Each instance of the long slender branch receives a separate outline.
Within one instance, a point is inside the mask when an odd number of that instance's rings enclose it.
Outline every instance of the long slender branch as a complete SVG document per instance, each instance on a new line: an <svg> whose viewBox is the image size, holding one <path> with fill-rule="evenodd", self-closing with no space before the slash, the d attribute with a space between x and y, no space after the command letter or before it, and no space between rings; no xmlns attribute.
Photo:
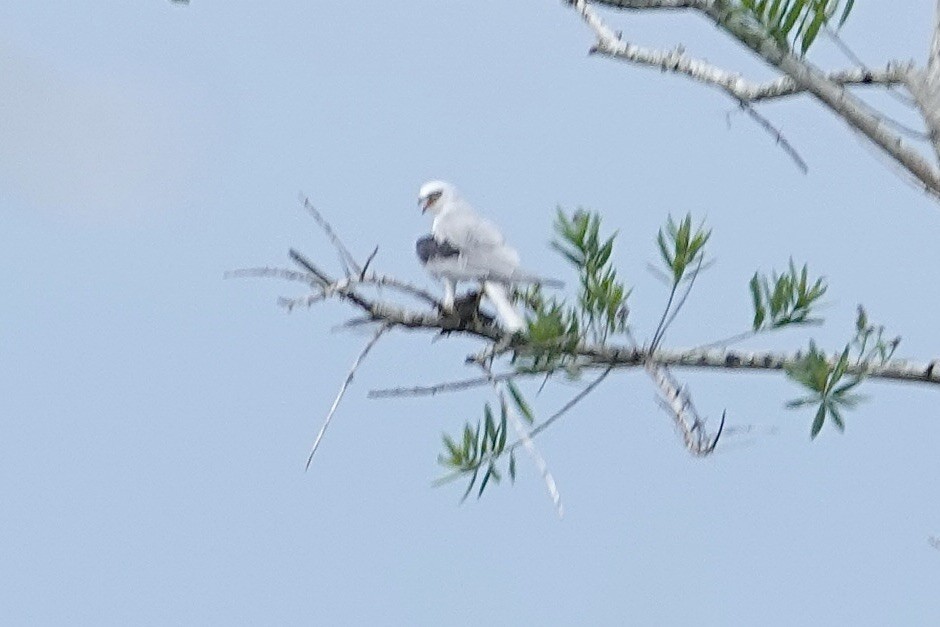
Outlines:
<svg viewBox="0 0 940 627"><path fill-rule="evenodd" d="M702 0L608 0L604 3L617 8L627 10L647 10L651 9L658 10L679 10L684 9L701 8L707 3Z"/></svg>
<svg viewBox="0 0 940 627"><path fill-rule="evenodd" d="M546 429L570 410L600 385L613 369L613 367L607 367L602 373L551 416L536 426L528 432L528 437L534 437ZM510 448L515 445L511 445Z"/></svg>
<svg viewBox="0 0 940 627"><path fill-rule="evenodd" d="M384 325L379 328L354 361L351 368L339 389L337 394L325 419L315 439L305 464L305 470L309 469L311 462L340 403L359 366L380 338L389 328Z"/></svg>
<svg viewBox="0 0 940 627"><path fill-rule="evenodd" d="M270 267L257 267L253 268L243 268L225 272L223 278L278 278L290 281L306 283L312 286L317 286L321 284L318 278L311 274L282 268Z"/></svg>
<svg viewBox="0 0 940 627"><path fill-rule="evenodd" d="M368 394L368 398L380 398L422 396L433 396L437 394L465 390L490 385L494 380L499 382L527 375L514 372L508 372L488 376L478 377L426 386L401 387L370 390Z"/></svg>

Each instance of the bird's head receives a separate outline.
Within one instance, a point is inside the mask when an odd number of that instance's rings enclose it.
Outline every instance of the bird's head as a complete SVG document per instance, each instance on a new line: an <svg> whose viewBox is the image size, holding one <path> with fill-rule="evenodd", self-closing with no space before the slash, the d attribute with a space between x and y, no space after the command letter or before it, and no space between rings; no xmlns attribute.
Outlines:
<svg viewBox="0 0 940 627"><path fill-rule="evenodd" d="M418 202L423 214L429 212L433 215L437 215L447 203L455 199L457 195L456 190L451 184L441 181L430 181L421 186L419 191Z"/></svg>

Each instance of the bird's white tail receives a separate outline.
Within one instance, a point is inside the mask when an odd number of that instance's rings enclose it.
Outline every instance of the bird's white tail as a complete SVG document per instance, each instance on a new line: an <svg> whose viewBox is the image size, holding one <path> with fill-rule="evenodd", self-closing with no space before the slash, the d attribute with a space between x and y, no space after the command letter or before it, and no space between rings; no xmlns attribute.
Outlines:
<svg viewBox="0 0 940 627"><path fill-rule="evenodd" d="M485 294L496 308L498 315L507 331L514 333L522 330L526 327L526 323L523 317L517 312L510 299L506 287L501 284L488 281L484 283L483 288Z"/></svg>

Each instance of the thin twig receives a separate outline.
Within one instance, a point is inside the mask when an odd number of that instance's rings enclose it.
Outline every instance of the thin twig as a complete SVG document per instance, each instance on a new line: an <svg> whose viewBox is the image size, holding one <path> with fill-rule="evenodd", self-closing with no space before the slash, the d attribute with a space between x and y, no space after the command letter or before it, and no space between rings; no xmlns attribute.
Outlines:
<svg viewBox="0 0 940 627"><path fill-rule="evenodd" d="M365 262L360 273L360 281L365 278L365 274L377 254L379 250L379 246L376 246L373 251L368 257Z"/></svg>
<svg viewBox="0 0 940 627"><path fill-rule="evenodd" d="M351 368L340 388L326 417L315 439L305 465L305 470L308 470L312 461L314 455L342 399L360 364L380 338L389 328L387 325L383 325L377 329L374 335L359 354L353 363Z"/></svg>
<svg viewBox="0 0 940 627"><path fill-rule="evenodd" d="M657 349L660 338L660 333L662 330L668 315L678 287L678 282L674 282L671 287L665 308L650 342L650 353Z"/></svg>
<svg viewBox="0 0 940 627"><path fill-rule="evenodd" d="M332 284L332 279L313 264L310 260L294 249L289 249L289 257L296 263L310 272L321 283L325 285Z"/></svg>
<svg viewBox="0 0 940 627"><path fill-rule="evenodd" d="M270 267L256 267L254 268L245 268L228 271L223 274L223 278L227 279L232 278L278 278L290 281L302 282L312 286L317 286L321 284L317 277L310 274L282 268Z"/></svg>
<svg viewBox="0 0 940 627"><path fill-rule="evenodd" d="M339 253L341 259L357 274L361 274L363 271L354 258L336 234L330 225L316 208L305 195L301 194L301 198L304 207L314 218L317 223L324 231L332 243ZM350 273L346 271L347 277Z"/></svg>
<svg viewBox="0 0 940 627"><path fill-rule="evenodd" d="M753 105L743 100L739 100L739 105L749 116L753 120L775 139L776 142L781 148L789 156L804 175L808 173L808 165L795 148L776 126L756 110Z"/></svg>
<svg viewBox="0 0 940 627"><path fill-rule="evenodd" d="M538 468L560 519L563 517L564 511L560 494L553 476L545 460L526 431L521 419L506 398L505 385L500 382L496 381L489 364L481 363L480 365L488 377L498 395L502 408L506 413L524 447Z"/></svg>
<svg viewBox="0 0 940 627"><path fill-rule="evenodd" d="M514 372L496 374L427 386L401 387L370 390L367 398L385 398L419 396L433 396L440 393L459 391L490 385L494 381L499 382L527 375Z"/></svg>
<svg viewBox="0 0 940 627"><path fill-rule="evenodd" d="M588 385L551 416L529 431L527 435L532 438L539 434L560 418L593 391L609 374L613 369L612 365L606 369Z"/></svg>
<svg viewBox="0 0 940 627"><path fill-rule="evenodd" d="M751 330L701 345L695 347L695 350L706 350L714 348L724 347L748 339L757 335L760 331Z"/></svg>
<svg viewBox="0 0 940 627"><path fill-rule="evenodd" d="M676 317L684 305L694 286L695 281L701 270L704 259L704 255L699 255L698 263L692 274L685 290L683 294L674 308L671 314L662 326L657 343L661 343L665 334ZM655 345L651 347L655 350Z"/></svg>

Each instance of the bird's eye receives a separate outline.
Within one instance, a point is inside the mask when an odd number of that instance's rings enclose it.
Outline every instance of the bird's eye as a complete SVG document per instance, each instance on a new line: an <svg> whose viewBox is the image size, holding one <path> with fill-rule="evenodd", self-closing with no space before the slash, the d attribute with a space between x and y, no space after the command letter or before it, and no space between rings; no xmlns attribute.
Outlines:
<svg viewBox="0 0 940 627"><path fill-rule="evenodd" d="M428 204L432 204L437 202L443 193L440 191L436 191L431 193L428 196Z"/></svg>

